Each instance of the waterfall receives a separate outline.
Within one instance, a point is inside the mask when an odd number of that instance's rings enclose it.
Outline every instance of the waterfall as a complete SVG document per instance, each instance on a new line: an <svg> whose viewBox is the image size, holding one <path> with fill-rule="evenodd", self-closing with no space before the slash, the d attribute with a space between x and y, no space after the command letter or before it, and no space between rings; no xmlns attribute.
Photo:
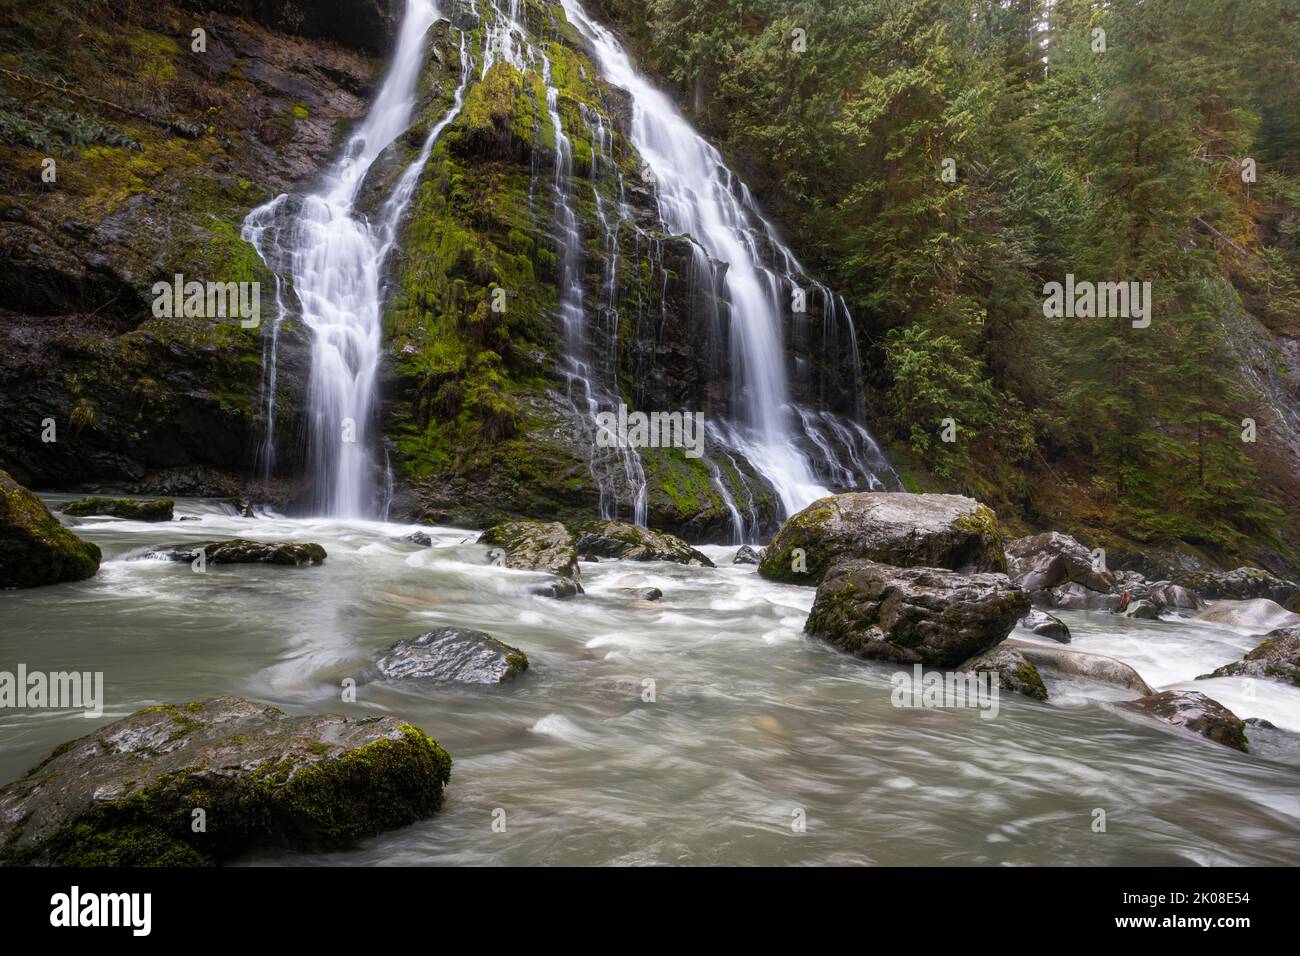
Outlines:
<svg viewBox="0 0 1300 956"><path fill-rule="evenodd" d="M309 464L316 513L350 518L377 514L378 466L373 458L370 437L375 413L376 381L381 351L381 267L393 241L397 226L436 136L459 109L468 73L464 74L452 113L434 129L415 163L408 168L382 208L377 227L355 210L356 199L374 162L411 123L417 79L424 64L424 37L440 14L431 0L409 0L400 31L393 61L379 93L361 126L350 136L337 163L328 171L319 190L301 197L279 196L248 214L242 233L272 270L287 272L312 341L308 404ZM268 416L274 417L272 386Z"/></svg>

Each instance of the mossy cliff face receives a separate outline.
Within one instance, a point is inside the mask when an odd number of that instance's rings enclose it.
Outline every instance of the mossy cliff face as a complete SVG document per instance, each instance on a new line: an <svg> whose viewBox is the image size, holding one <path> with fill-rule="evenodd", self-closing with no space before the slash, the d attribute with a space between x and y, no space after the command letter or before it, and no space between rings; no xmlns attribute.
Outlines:
<svg viewBox="0 0 1300 956"><path fill-rule="evenodd" d="M54 0L44 5L5 3L6 28L0 38L0 66L24 77L0 74L0 258L0 412L8 424L0 436L0 459L20 481L43 488L105 485L168 493L234 493L248 486L266 400L263 356L275 319L275 283L239 230L248 211L278 192L307 181L334 152L341 129L362 113L389 43L379 2L356 0L330 5L335 30L307 4L138 4ZM260 282L260 327L242 328L239 318L157 317L152 286L177 274L202 282ZM306 378L307 341L292 321L280 330L279 432L293 436ZM191 29L206 30L206 51L192 50ZM295 471L292 447L279 456L287 475ZM50 183L41 178L47 157L56 163ZM280 32L258 22L263 13ZM361 19L348 26L349 9ZM338 44L364 43L365 51Z"/></svg>
<svg viewBox="0 0 1300 956"><path fill-rule="evenodd" d="M697 266L692 240L664 234L651 185L628 137L630 107L626 92L603 83L557 3L524 0L519 14L530 35L536 68L521 69L499 58L484 73L484 25L459 6L452 22L464 27L473 70L462 108L433 151L408 214L385 313L391 361L385 391L385 426L399 478L398 510L423 520L484 526L521 515L574 522L597 514L603 504L627 519L636 493L617 449L597 449L586 388L565 374L569 356L580 354L605 410L620 402L641 410L721 410L727 397L716 392L726 377L717 321L720 305ZM758 519L770 523L777 510L773 497L745 462L688 458L680 448L642 449L648 523L693 538L716 537L732 524L719 482ZM561 191L575 214L580 239L581 293L586 326L577 342L565 340L558 295L563 269L556 211ZM429 99L425 126L444 111L460 75L459 29L436 30L427 86L445 92ZM572 175L556 179L557 145L540 58L546 58L564 133L570 142Z"/></svg>
<svg viewBox="0 0 1300 956"><path fill-rule="evenodd" d="M439 745L413 726L393 717L353 719L332 715L291 717L271 706L231 697L149 708L58 748L25 777L0 789L0 864L90 866L141 865L210 865L263 849L327 850L427 817L440 808L452 761Z"/></svg>
<svg viewBox="0 0 1300 956"><path fill-rule="evenodd" d="M9 474L0 469L0 588L28 587L83 579L93 576L98 570L101 554L98 546L80 539L62 526L35 494L15 482Z"/></svg>

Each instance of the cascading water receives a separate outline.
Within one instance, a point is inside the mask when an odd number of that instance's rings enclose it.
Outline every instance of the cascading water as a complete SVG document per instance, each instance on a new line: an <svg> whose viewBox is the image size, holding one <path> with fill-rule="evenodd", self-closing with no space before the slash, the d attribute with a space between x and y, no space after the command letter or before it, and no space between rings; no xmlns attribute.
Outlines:
<svg viewBox="0 0 1300 956"><path fill-rule="evenodd" d="M400 30L394 60L383 85L363 124L348 140L342 154L318 191L296 199L284 194L249 213L242 233L274 271L288 273L299 303L302 319L313 335L309 393L309 465L316 513L360 518L377 512L377 467L368 441L375 410L376 380L381 350L381 268L394 240L396 228L436 137L460 108L468 72L464 74L451 112L432 130L417 160L406 169L382 209L376 226L355 211L356 199L374 162L411 123L417 79L424 64L424 37L439 15L432 0L409 0Z"/></svg>
<svg viewBox="0 0 1300 956"><path fill-rule="evenodd" d="M732 321L733 411L739 427L731 430L732 447L741 452L775 489L787 514L830 492L815 476L809 460L797 443L799 421L791 401L785 366L781 304L783 292L796 286L797 262L756 212L751 196L726 167L716 149L696 133L671 100L637 73L618 40L607 30L592 20L577 0L561 0L567 16L592 47L606 80L630 92L633 104L632 141L657 182L660 214L670 231L691 236L700 245L696 252L701 268L712 269L710 259L726 264L723 280ZM786 267L782 275L763 263L755 222L765 243L775 249Z"/></svg>

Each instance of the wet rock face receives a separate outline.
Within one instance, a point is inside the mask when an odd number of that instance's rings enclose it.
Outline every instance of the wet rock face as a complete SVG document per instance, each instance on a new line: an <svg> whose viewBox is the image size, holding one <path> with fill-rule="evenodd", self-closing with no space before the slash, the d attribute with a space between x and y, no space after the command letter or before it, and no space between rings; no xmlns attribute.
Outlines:
<svg viewBox="0 0 1300 956"><path fill-rule="evenodd" d="M378 669L389 680L452 682L479 684L498 684L513 679L529 667L528 660L524 652L500 641L485 632L464 628L448 627L429 632L413 639L396 642L378 662Z"/></svg>
<svg viewBox="0 0 1300 956"><path fill-rule="evenodd" d="M1243 721L1220 703L1199 692L1170 690L1150 695L1120 705L1197 734L1215 742L1245 752L1249 749Z"/></svg>
<svg viewBox="0 0 1300 956"><path fill-rule="evenodd" d="M1022 694L1036 700L1047 700L1048 691L1034 664L1017 648L998 645L963 664L961 670L980 672L987 671L994 673L999 689Z"/></svg>
<svg viewBox="0 0 1300 956"><path fill-rule="evenodd" d="M241 539L177 545L151 550L140 557L149 559L194 562L202 551L206 564L227 564L260 563L291 566L320 565L328 555L320 544L303 542L275 542L267 543Z"/></svg>
<svg viewBox="0 0 1300 956"><path fill-rule="evenodd" d="M5 471L0 471L0 588L29 587L90 578L97 572L102 552L97 545L84 541L62 526L35 494L18 484Z"/></svg>
<svg viewBox="0 0 1300 956"><path fill-rule="evenodd" d="M580 555L639 561L668 561L682 564L714 567L713 562L706 556L676 536L639 527L629 523L611 520L600 520L583 524L576 529L576 548Z"/></svg>
<svg viewBox="0 0 1300 956"><path fill-rule="evenodd" d="M478 542L504 550L506 566L516 569L547 572L576 582L581 578L574 537L562 523L554 522L513 521L496 525L483 532Z"/></svg>
<svg viewBox="0 0 1300 956"><path fill-rule="evenodd" d="M1007 572L1013 583L1036 595L1062 585L1073 583L1093 592L1110 592L1116 587L1115 575L1095 568L1091 552L1072 537L1055 531L1012 540L1006 544Z"/></svg>
<svg viewBox="0 0 1300 956"><path fill-rule="evenodd" d="M232 860L250 851L266 849L328 850L431 815L439 809L452 764L447 753L417 728L394 717L353 719L335 715L291 717L274 707L228 696L185 705L148 708L59 747L26 776L0 790L0 864L96 866L129 865L208 865ZM206 832L194 832L195 810L203 810Z"/></svg>
<svg viewBox="0 0 1300 956"><path fill-rule="evenodd" d="M838 495L820 499L787 520L765 552L759 565L759 573L773 580L802 584L818 584L835 563L855 558L903 567L945 568L958 571L995 572L1006 570L1001 537L993 511L971 498L953 495L867 492Z"/></svg>
<svg viewBox="0 0 1300 956"><path fill-rule="evenodd" d="M171 521L174 515L174 501L170 499L140 500L132 499L117 499L97 497L87 497L64 505L61 509L64 514L75 516L91 516L104 515L133 520L150 522Z"/></svg>
<svg viewBox="0 0 1300 956"><path fill-rule="evenodd" d="M1027 593L1012 586L1004 575L989 573L964 574L937 568L898 568L870 561L847 561L832 568L819 588L804 631L859 657L952 668L1000 643L1030 608Z"/></svg>
<svg viewBox="0 0 1300 956"><path fill-rule="evenodd" d="M1266 635L1264 641L1241 660L1220 667L1210 674L1200 675L1199 679L1230 676L1242 676L1268 678L1300 685L1300 627L1294 626L1275 630Z"/></svg>
<svg viewBox="0 0 1300 956"><path fill-rule="evenodd" d="M391 50L405 6L405 0L332 0L328 4L312 0L180 0L180 4L201 13L216 11L254 21L275 30L310 39L323 39L363 49L375 55L382 56Z"/></svg>
<svg viewBox="0 0 1300 956"><path fill-rule="evenodd" d="M1250 567L1242 567L1226 572L1203 572L1183 575L1176 582L1206 598L1239 600L1266 599L1282 604L1300 592L1300 587L1294 582L1284 580L1263 569Z"/></svg>

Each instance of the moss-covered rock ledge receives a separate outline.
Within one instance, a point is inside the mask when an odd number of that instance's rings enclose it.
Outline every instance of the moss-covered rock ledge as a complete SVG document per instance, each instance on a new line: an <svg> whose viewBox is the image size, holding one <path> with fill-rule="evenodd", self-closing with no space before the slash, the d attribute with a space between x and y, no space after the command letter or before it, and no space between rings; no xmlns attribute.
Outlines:
<svg viewBox="0 0 1300 956"><path fill-rule="evenodd" d="M100 547L77 537L61 525L36 495L16 482L7 472L0 470L0 588L29 587L85 579L97 573L101 557Z"/></svg>
<svg viewBox="0 0 1300 956"><path fill-rule="evenodd" d="M202 702L148 708L59 747L26 776L0 790L0 865L215 865L261 849L324 851L427 817L440 810L452 760L437 743L410 724L393 717L348 718L336 715L289 716L273 706L226 696Z"/></svg>

